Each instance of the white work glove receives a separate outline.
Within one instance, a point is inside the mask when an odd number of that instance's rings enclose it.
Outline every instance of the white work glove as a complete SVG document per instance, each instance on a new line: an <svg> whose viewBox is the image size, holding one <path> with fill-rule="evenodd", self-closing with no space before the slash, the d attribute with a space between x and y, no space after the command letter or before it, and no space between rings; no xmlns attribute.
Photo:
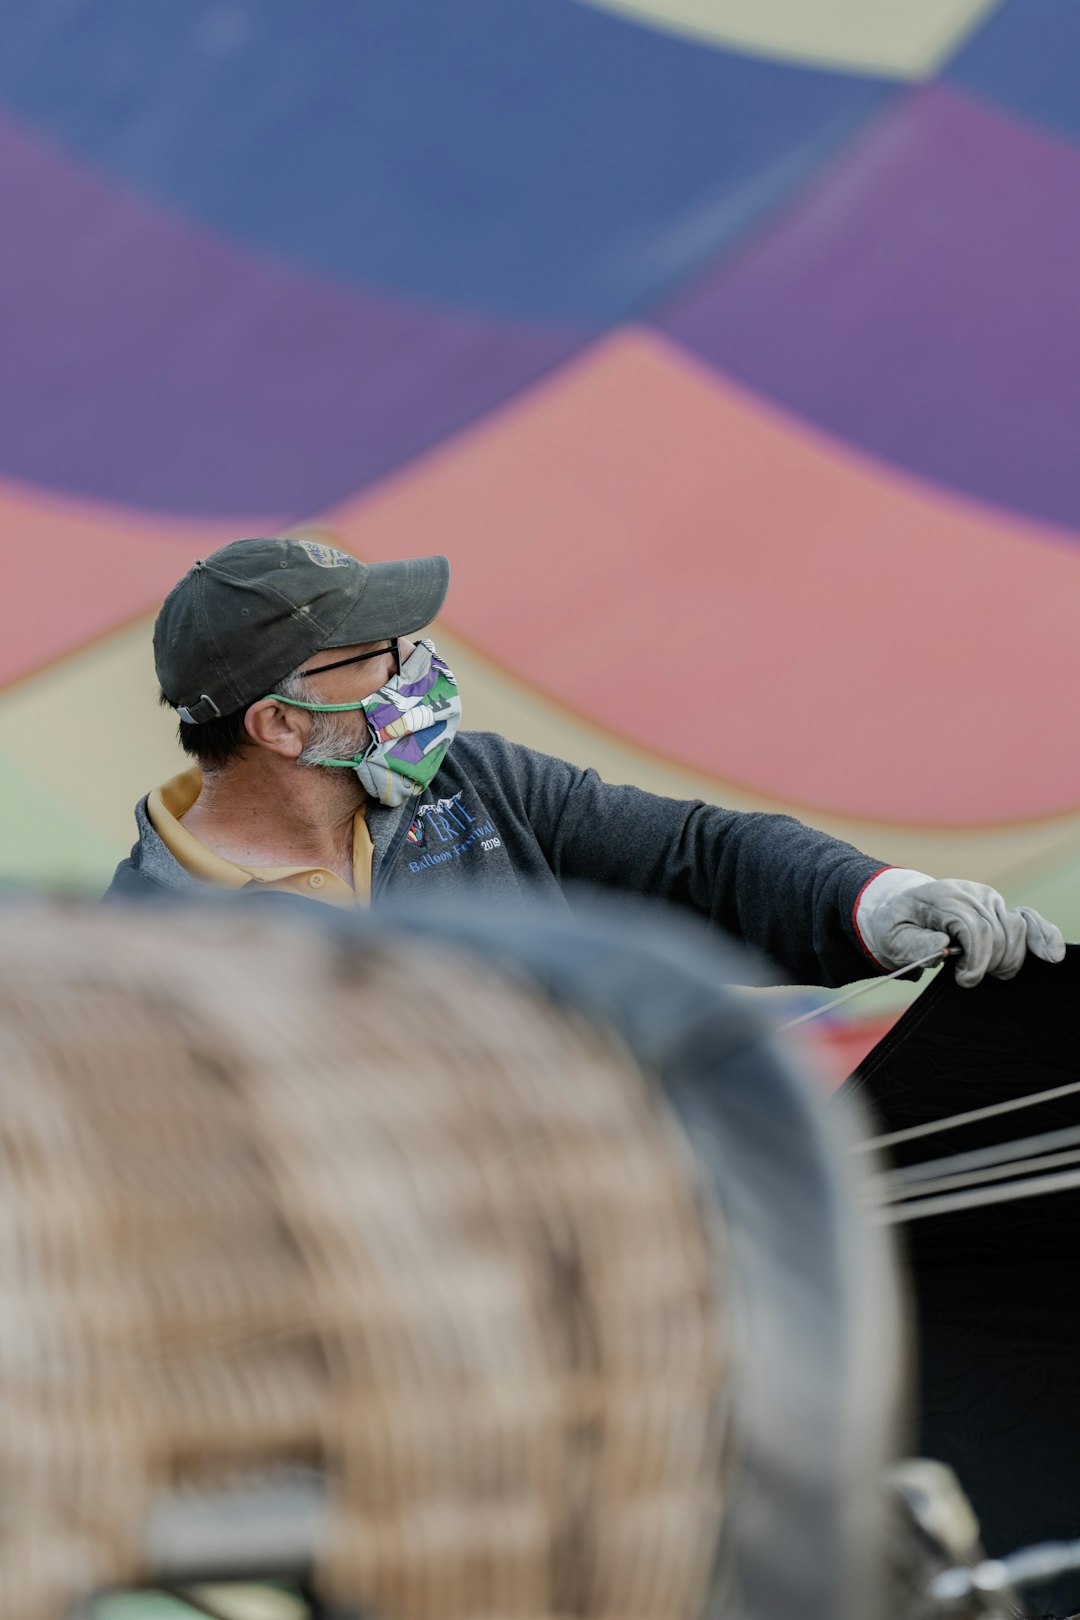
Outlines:
<svg viewBox="0 0 1080 1620"><path fill-rule="evenodd" d="M856 926L869 952L890 971L953 945L961 950L956 969L956 981L965 988L978 984L987 973L1002 980L1016 976L1029 949L1045 962L1060 962L1065 956L1065 944L1060 930L1027 906L1009 910L1002 896L987 884L957 879L935 880L926 874L905 869L888 869L871 880L861 895L856 910Z"/></svg>

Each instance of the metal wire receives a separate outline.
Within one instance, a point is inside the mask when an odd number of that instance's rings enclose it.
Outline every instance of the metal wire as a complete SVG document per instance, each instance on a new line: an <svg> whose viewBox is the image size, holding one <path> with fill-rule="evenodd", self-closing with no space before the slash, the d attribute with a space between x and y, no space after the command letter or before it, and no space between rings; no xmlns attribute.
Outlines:
<svg viewBox="0 0 1080 1620"><path fill-rule="evenodd" d="M880 1178L881 1184L930 1182L942 1175L1020 1160L1046 1150L1080 1145L1080 1124L992 1145L886 1172Z"/></svg>
<svg viewBox="0 0 1080 1620"><path fill-rule="evenodd" d="M1007 1166L974 1170L941 1177L915 1186L898 1186L893 1189L874 1187L871 1193L872 1201L884 1203L897 1202L907 1198L913 1202L915 1197L927 1197L962 1187L988 1183L1003 1185L1012 1183L1021 1184L1023 1177L1039 1170L1043 1171L1080 1162L1080 1149L1072 1151L1033 1156Z"/></svg>
<svg viewBox="0 0 1080 1620"><path fill-rule="evenodd" d="M860 984L823 1004L778 1025L779 1030L784 1031L826 1015L842 1005L876 990L880 985L899 978L919 969L940 963L948 956L959 954L959 947L949 946L938 950L918 960L906 964L883 976L879 976Z"/></svg>
<svg viewBox="0 0 1080 1620"><path fill-rule="evenodd" d="M1010 1099L889 1133L860 1142L852 1147L851 1152L875 1151L986 1119L1031 1107L1063 1097L1080 1093L1080 1081L1074 1081L1024 1097Z"/></svg>
<svg viewBox="0 0 1080 1620"><path fill-rule="evenodd" d="M1013 1181L1006 1184L967 1192L946 1193L939 1197L929 1197L888 1204L868 1212L868 1218L878 1225L906 1223L936 1215L944 1215L1080 1188L1080 1170L1040 1176L1028 1181Z"/></svg>
<svg viewBox="0 0 1080 1620"><path fill-rule="evenodd" d="M867 1194L875 1224L898 1224L1067 1190L1080 1185L1080 1172L1064 1168L1080 1163L1080 1125L1016 1139L888 1171L875 1178ZM1019 1098L1012 1098L884 1134L853 1145L851 1152L878 1151L1011 1113L1016 1113L1080 1093L1080 1081L1071 1081Z"/></svg>

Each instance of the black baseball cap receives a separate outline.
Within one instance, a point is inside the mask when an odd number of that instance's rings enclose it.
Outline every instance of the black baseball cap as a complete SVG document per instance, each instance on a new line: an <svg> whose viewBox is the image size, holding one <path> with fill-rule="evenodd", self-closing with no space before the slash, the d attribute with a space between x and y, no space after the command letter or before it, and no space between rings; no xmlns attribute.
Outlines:
<svg viewBox="0 0 1080 1620"><path fill-rule="evenodd" d="M238 711L271 691L277 683L319 650L367 643L410 633L427 625L441 608L449 583L449 561L442 555L367 564L347 553L311 539L267 537L235 540L195 564L166 597L154 627L155 666L163 693L184 721L198 724Z"/></svg>

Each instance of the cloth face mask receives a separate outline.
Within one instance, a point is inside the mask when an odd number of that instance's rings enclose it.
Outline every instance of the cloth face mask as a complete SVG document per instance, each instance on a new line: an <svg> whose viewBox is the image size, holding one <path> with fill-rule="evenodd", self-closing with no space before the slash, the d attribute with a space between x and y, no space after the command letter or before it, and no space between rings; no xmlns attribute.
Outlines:
<svg viewBox="0 0 1080 1620"><path fill-rule="evenodd" d="M323 704L285 698L275 693L269 695L278 701L313 712L364 711L371 737L364 751L350 760L322 759L320 765L354 769L366 792L384 806L397 806L422 793L440 767L461 722L461 700L454 676L428 639L419 641L396 675L372 695L353 703Z"/></svg>

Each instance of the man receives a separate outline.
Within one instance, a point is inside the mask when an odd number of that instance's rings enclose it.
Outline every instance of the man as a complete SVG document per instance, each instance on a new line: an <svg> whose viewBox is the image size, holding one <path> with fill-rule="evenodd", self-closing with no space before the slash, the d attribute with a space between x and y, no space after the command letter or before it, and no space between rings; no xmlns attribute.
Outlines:
<svg viewBox="0 0 1080 1620"><path fill-rule="evenodd" d="M392 895L478 894L502 902L574 881L650 895L687 907L772 957L798 983L834 984L902 967L952 943L960 950L956 977L965 984L1016 974L1028 948L1046 960L1059 961L1065 950L1059 930L1025 907L1014 912L987 886L890 868L787 816L732 811L604 783L594 774L487 733L458 732L460 703L453 675L428 643L408 639L435 618L446 594L450 568L442 556L366 565L347 554L305 539L236 540L194 566L167 596L154 630L155 660L163 699L179 714L179 741L198 764L150 794L137 808L138 843L115 873L109 896L151 895L210 887L285 890L341 905L364 905Z"/></svg>

